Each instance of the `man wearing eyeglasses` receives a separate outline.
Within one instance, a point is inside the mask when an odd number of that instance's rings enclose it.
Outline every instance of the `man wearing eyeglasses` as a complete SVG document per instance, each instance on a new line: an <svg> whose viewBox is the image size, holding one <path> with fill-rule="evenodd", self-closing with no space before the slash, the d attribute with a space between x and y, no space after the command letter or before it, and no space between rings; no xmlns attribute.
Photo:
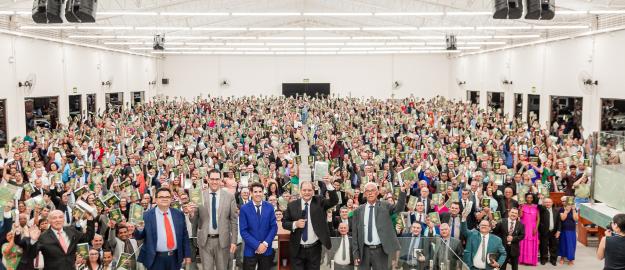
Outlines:
<svg viewBox="0 0 625 270"><path fill-rule="evenodd" d="M198 238L198 244L204 270L223 269L227 269L230 261L230 254L234 254L237 248L238 228L238 219L236 202L233 195L220 187L222 182L221 173L216 170L211 170L206 174L210 177L208 181L209 186L208 190L203 192L204 201L204 205L196 205L191 202L192 210L191 210L193 222L199 221L196 234Z"/></svg>
<svg viewBox="0 0 625 270"><path fill-rule="evenodd" d="M462 235L466 237L466 246L464 252L463 261L468 265L470 270L487 270L498 269L504 262L507 255L501 239L497 236L490 233L491 229L491 225L489 221L485 219L480 222L478 226L479 231L474 229L469 231L467 228L467 210L462 216L461 231Z"/></svg>
<svg viewBox="0 0 625 270"><path fill-rule="evenodd" d="M145 224L140 224L135 232L135 239L144 241L137 261L142 263L149 270L161 270L180 269L184 258L185 264L191 264L190 251L190 242L185 220L184 214L180 211L174 208L170 208L172 197L171 190L164 188L160 188L156 193L156 202L157 206L145 212L143 218Z"/></svg>

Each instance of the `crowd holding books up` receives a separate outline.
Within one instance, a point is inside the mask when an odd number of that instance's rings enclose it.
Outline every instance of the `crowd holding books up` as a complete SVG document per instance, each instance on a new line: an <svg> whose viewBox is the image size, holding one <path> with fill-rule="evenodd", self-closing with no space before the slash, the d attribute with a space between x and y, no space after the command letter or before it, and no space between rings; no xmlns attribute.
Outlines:
<svg viewBox="0 0 625 270"><path fill-rule="evenodd" d="M40 128L11 140L2 150L0 198L4 219L0 237L4 269L93 269L169 269L199 263L205 269L267 269L276 264L276 233L291 234L291 264L318 267L334 264L335 268L359 266L363 269L440 269L441 265L459 267L461 262L475 269L516 268L518 264L574 264L579 203L589 202L592 156L601 164L620 164L614 145L609 144L593 154L582 128L575 121L540 124L534 119L512 119L492 109L444 98L388 100L345 98L213 97L190 100L160 96L144 104L72 118L52 129ZM552 201L550 192L565 192L562 201ZM300 155L300 145L308 146L307 155ZM301 168L310 167L310 175L300 175ZM336 253L316 252L323 247Z"/></svg>

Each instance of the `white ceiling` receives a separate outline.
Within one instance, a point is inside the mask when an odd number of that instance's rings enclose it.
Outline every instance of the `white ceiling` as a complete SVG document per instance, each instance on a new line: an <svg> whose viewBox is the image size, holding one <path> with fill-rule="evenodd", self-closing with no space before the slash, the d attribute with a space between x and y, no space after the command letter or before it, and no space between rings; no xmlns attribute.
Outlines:
<svg viewBox="0 0 625 270"><path fill-rule="evenodd" d="M332 53L343 51L365 52L370 51L436 52L440 48L444 49L444 36L451 33L459 37L459 47L472 47L464 51L484 50L526 42L595 30L606 25L601 20L624 16L625 14L595 14L595 11L614 11L625 10L625 0L556 0L556 17L553 21L519 20L492 20L493 1L485 0L395 0L391 1L371 0L302 0L298 1L280 0L249 1L243 0L136 0L98 1L97 24L35 25L30 17L31 1L0 0L0 12L14 15L0 15L4 28L9 30L99 45L116 49L150 52L153 34L165 33L167 43L167 52L175 53L176 51L213 53L227 51L264 53L284 52L303 53L309 51ZM166 15L167 13L216 13L211 15L183 16ZM31 26L46 27L68 26L73 29L26 29ZM255 40L224 40L219 37L247 37ZM121 27L116 29L80 29L84 27ZM288 16L274 16L266 13L294 13ZM406 16L381 16L385 13L402 13ZM612 20L609 26L615 27L624 20ZM272 37L289 38L294 40L265 40ZM572 29L553 29L553 27L580 27ZM509 35L527 37L523 38L502 38ZM238 13L265 13L243 16ZM509 27L495 30L491 27ZM569 14L580 10L582 14ZM217 29L226 27L243 29ZM306 13L322 13L312 15Z"/></svg>

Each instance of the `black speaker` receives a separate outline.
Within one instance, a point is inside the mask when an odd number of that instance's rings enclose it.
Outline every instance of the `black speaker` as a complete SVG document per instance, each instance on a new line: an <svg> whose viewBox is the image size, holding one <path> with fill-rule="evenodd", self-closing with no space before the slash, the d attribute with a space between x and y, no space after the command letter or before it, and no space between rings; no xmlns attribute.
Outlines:
<svg viewBox="0 0 625 270"><path fill-rule="evenodd" d="M555 16L555 0L541 0L541 20L552 20Z"/></svg>
<svg viewBox="0 0 625 270"><path fill-rule="evenodd" d="M169 79L167 78L162 78L162 84L165 85L169 84Z"/></svg>
<svg viewBox="0 0 625 270"><path fill-rule="evenodd" d="M33 3L32 14L32 18L35 23L43 23L43 24L47 23L46 11L47 7L47 0L35 0Z"/></svg>
<svg viewBox="0 0 625 270"><path fill-rule="evenodd" d="M526 4L527 8L527 12L525 16L525 19L529 19L536 20L540 19L541 13L541 0L527 0Z"/></svg>
<svg viewBox="0 0 625 270"><path fill-rule="evenodd" d="M62 0L47 0L46 8L46 12L47 22L50 23L63 23L63 20L61 16L62 6Z"/></svg>
<svg viewBox="0 0 625 270"><path fill-rule="evenodd" d="M68 21L71 22L92 23L96 21L95 17L97 6L97 0L67 0L65 12L65 16Z"/></svg>
<svg viewBox="0 0 625 270"><path fill-rule="evenodd" d="M493 15L493 19L507 19L509 11L508 2L507 0L495 0L495 11Z"/></svg>
<svg viewBox="0 0 625 270"><path fill-rule="evenodd" d="M519 19L522 17L523 13L523 7L522 0L508 0L509 9L508 18L509 19Z"/></svg>

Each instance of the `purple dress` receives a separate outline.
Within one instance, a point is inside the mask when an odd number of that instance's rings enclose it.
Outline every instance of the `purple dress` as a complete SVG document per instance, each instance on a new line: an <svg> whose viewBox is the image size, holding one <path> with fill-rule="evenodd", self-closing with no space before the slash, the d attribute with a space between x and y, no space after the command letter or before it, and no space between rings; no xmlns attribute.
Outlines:
<svg viewBox="0 0 625 270"><path fill-rule="evenodd" d="M534 234L534 229L537 228L537 220L538 210L537 205L533 204L524 204L521 208L522 213L521 221L525 228L525 238L520 241L520 250L519 263L522 264L536 266L538 259L538 254L539 240L538 233Z"/></svg>

